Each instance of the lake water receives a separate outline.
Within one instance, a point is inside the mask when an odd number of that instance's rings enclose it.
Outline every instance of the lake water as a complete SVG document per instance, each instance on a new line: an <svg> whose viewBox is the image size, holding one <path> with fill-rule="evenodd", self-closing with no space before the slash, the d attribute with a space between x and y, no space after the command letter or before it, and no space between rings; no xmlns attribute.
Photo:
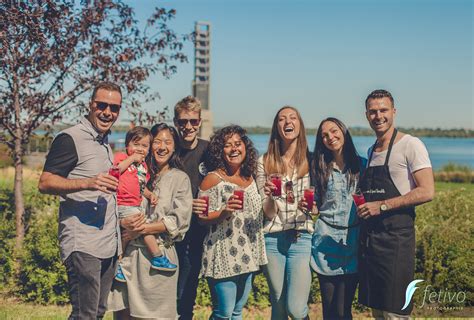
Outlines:
<svg viewBox="0 0 474 320"><path fill-rule="evenodd" d="M464 165L468 165L474 168L474 138L449 138L427 137L421 139L426 146L428 150L433 167L435 170L450 162ZM375 141L375 137L359 137L357 136L353 138L356 148L360 155L367 157L367 150ZM267 148L269 137L269 135L263 134L254 134L249 136L252 140L256 148L260 154L264 153ZM125 137L125 133L119 132L114 132L110 138L110 142L115 142L117 147L123 147L123 142ZM309 148L311 152L314 147L315 140L315 136L309 136L308 139Z"/></svg>

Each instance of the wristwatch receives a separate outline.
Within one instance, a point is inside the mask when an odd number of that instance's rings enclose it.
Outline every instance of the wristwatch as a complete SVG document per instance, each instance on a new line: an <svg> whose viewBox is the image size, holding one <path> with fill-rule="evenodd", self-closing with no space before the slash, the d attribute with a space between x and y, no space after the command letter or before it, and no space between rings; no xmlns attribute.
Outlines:
<svg viewBox="0 0 474 320"><path fill-rule="evenodd" d="M391 209L390 208L386 202L387 201L383 201L381 205L380 206L380 212L382 213L387 211Z"/></svg>

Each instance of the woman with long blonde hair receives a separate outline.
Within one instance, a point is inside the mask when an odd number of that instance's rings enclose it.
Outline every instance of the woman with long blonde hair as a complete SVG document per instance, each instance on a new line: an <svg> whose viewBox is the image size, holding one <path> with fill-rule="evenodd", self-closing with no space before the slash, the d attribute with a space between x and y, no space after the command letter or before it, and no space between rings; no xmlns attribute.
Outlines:
<svg viewBox="0 0 474 320"><path fill-rule="evenodd" d="M311 283L310 257L311 253L311 241L313 230L313 223L311 214L298 208L298 201L303 198L304 190L310 187L309 164L309 157L304 125L301 117L297 109L291 106L284 106L277 113L274 119L268 149L266 153L259 158L257 170L257 181L262 199L265 219L264 226L266 250L268 263L264 270L269 285L272 308L272 319L285 319L289 316L293 319L308 319L308 308L307 304Z"/></svg>

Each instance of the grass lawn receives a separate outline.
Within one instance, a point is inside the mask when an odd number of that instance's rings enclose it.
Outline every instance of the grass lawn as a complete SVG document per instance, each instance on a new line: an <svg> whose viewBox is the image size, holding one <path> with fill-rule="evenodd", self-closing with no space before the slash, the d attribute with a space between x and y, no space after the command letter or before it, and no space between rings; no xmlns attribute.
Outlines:
<svg viewBox="0 0 474 320"><path fill-rule="evenodd" d="M23 320L36 319L55 320L66 319L70 311L70 306L46 306L22 303L16 301L11 299L0 298L0 319L5 320ZM456 310L441 314L437 311L428 311L424 310L421 314L419 310L415 310L413 317L418 319L427 318L447 318L470 317L474 316L474 307L467 307L462 310ZM243 319L263 320L270 319L271 309L267 308L262 310L256 309L244 309L244 314ZM198 307L195 311L195 319L200 320L207 320L211 312L210 308ZM310 313L309 315L311 319L322 319L322 312L320 304L310 305ZM353 309L353 317L356 319L362 319L371 318L370 312L360 312ZM104 319L109 320L113 319L112 313L107 313Z"/></svg>
<svg viewBox="0 0 474 320"><path fill-rule="evenodd" d="M19 320L36 319L55 320L66 319L70 312L71 308L69 305L65 306L45 306L32 304L22 303L10 298L5 298L0 296L0 320ZM271 309L267 308L262 310L256 309L244 309L243 319L261 320L270 319ZM197 307L195 311L195 319L200 320L207 320L211 313L211 309L204 307ZM322 318L322 313L320 304L313 305L310 305L310 319L318 319ZM369 312L361 313L354 310L353 315L358 318L364 318L369 317ZM112 313L108 312L104 319L109 320L113 319Z"/></svg>

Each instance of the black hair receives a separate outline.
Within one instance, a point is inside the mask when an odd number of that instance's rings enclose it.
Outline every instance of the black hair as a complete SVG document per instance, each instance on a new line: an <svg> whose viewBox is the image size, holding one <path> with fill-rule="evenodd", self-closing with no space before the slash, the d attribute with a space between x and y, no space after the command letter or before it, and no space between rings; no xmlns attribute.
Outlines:
<svg viewBox="0 0 474 320"><path fill-rule="evenodd" d="M376 99L389 98L390 102L391 100L392 107L394 107L394 101L393 97L389 91L382 89L379 89L372 91L367 97L365 101L365 106L367 110L369 100L372 99Z"/></svg>
<svg viewBox="0 0 474 320"><path fill-rule="evenodd" d="M128 131L126 135L125 142L125 146L128 147L129 143L133 141L137 141L142 139L143 138L148 136L150 140L150 144L151 143L152 137L149 129L140 126L136 126Z"/></svg>
<svg viewBox="0 0 474 320"><path fill-rule="evenodd" d="M174 168L181 169L183 168L181 158L180 160L179 151L180 146L179 143L179 137L177 132L175 128L164 123L154 124L150 131L152 137L152 141L161 131L165 130L169 131L173 138L175 149L173 153L168 162L170 168ZM147 159L147 164L150 171L151 178L148 185L152 185L155 179L158 172L158 168L154 157L153 152L149 152Z"/></svg>
<svg viewBox="0 0 474 320"><path fill-rule="evenodd" d="M345 167L345 172L349 179L349 188L355 184L360 174L360 159L355 147L349 131L342 121L332 117L322 120L316 134L316 139L311 166L311 179L315 187L319 206L327 191L327 185L333 168L331 163L334 159L333 153L323 144L322 127L325 122L332 122L337 125L344 135L344 143L342 150Z"/></svg>

